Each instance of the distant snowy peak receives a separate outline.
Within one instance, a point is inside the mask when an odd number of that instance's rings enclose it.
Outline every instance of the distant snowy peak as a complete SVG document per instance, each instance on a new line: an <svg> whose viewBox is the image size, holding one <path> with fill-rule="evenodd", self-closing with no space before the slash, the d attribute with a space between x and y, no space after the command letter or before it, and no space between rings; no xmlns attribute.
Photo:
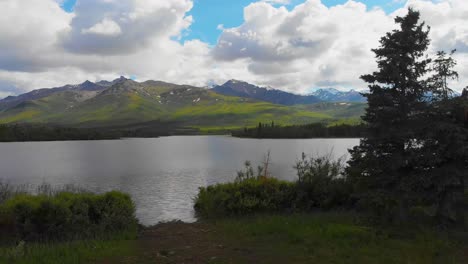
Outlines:
<svg viewBox="0 0 468 264"><path fill-rule="evenodd" d="M342 92L338 90L333 88L329 88L323 89L324 88L320 89L319 89L314 92L315 93L322 93L337 94L341 93Z"/></svg>

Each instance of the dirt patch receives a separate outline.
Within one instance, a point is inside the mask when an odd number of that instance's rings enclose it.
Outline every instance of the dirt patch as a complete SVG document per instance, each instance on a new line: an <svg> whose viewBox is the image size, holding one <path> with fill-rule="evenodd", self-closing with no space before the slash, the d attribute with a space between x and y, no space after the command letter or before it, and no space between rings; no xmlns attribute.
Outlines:
<svg viewBox="0 0 468 264"><path fill-rule="evenodd" d="M149 263L176 264L188 263L192 264L221 263L257 263L256 259L251 250L245 248L224 244L222 239L213 228L208 225L201 223L196 223L190 224L178 222L165 223L143 230L140 237L137 242L139 250L138 256L107 260L102 263Z"/></svg>

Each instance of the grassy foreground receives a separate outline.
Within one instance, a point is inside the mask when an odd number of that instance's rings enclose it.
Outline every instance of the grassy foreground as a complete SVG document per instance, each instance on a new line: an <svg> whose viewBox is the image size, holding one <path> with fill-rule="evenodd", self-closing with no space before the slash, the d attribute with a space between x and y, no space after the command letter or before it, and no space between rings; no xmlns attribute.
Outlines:
<svg viewBox="0 0 468 264"><path fill-rule="evenodd" d="M39 243L20 245L16 247L4 248L0 248L0 263L37 264L60 264L71 263L75 264L82 263L100 263L102 259L111 258L124 257L134 255L137 251L136 240L89 240L85 241L81 241L62 243L37 244Z"/></svg>
<svg viewBox="0 0 468 264"><path fill-rule="evenodd" d="M265 215L237 218L212 220L195 224L173 223L161 224L144 230L136 240L127 240L79 242L51 245L26 245L23 256L19 255L14 258L0 257L0 263L445 263L464 263L468 257L468 241L466 233L459 232L455 233L439 232L423 228L377 228L362 223L353 214L340 212L290 215ZM10 254L16 249L10 249ZM0 251L5 254L6 249Z"/></svg>
<svg viewBox="0 0 468 264"><path fill-rule="evenodd" d="M316 215L272 216L262 216L217 222L216 227L221 230L227 241L249 249L254 253L259 263L464 263L468 257L467 244L446 234L438 233L424 229L386 229L374 228L360 223L351 215L339 213L329 213ZM248 263L239 258L239 263Z"/></svg>

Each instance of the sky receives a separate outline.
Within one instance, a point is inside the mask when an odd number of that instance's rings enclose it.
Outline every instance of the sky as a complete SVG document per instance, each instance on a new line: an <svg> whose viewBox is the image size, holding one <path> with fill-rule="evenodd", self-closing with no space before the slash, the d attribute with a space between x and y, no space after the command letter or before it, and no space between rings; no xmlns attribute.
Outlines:
<svg viewBox="0 0 468 264"><path fill-rule="evenodd" d="M336 88L342 90L363 90L367 86L358 76L376 70L375 58L370 49L378 47L380 38L387 32L395 28L394 17L405 15L409 6L421 11L422 19L431 27L429 55L433 56L439 50L449 51L456 48L457 70L461 78L451 84L454 89L459 91L468 84L468 1L462 0L222 0L0 0L0 98L46 87L56 87L68 84L76 84L86 81L112 80L122 75L142 82L149 79L200 86L219 84L231 79L242 80L259 85L297 93L307 93L317 88Z"/></svg>

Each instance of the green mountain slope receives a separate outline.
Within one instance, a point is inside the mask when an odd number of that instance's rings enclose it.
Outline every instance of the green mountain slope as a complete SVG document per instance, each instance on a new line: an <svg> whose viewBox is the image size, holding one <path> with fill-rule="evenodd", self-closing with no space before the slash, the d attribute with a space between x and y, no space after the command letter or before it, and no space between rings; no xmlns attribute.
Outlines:
<svg viewBox="0 0 468 264"><path fill-rule="evenodd" d="M130 125L156 121L177 123L182 127L195 127L205 131L229 129L255 125L259 122L267 122L274 121L279 124L300 124L324 121L332 121L338 118L350 118L354 105L339 105L332 107L313 107L313 105L295 106L287 106L277 105L252 99L221 95L211 90L185 85L178 85L154 81L149 81L141 83L125 79L120 79L109 86L91 90L73 88L57 91L38 99L21 102L0 112L0 123L47 123L79 127L93 127Z"/></svg>

